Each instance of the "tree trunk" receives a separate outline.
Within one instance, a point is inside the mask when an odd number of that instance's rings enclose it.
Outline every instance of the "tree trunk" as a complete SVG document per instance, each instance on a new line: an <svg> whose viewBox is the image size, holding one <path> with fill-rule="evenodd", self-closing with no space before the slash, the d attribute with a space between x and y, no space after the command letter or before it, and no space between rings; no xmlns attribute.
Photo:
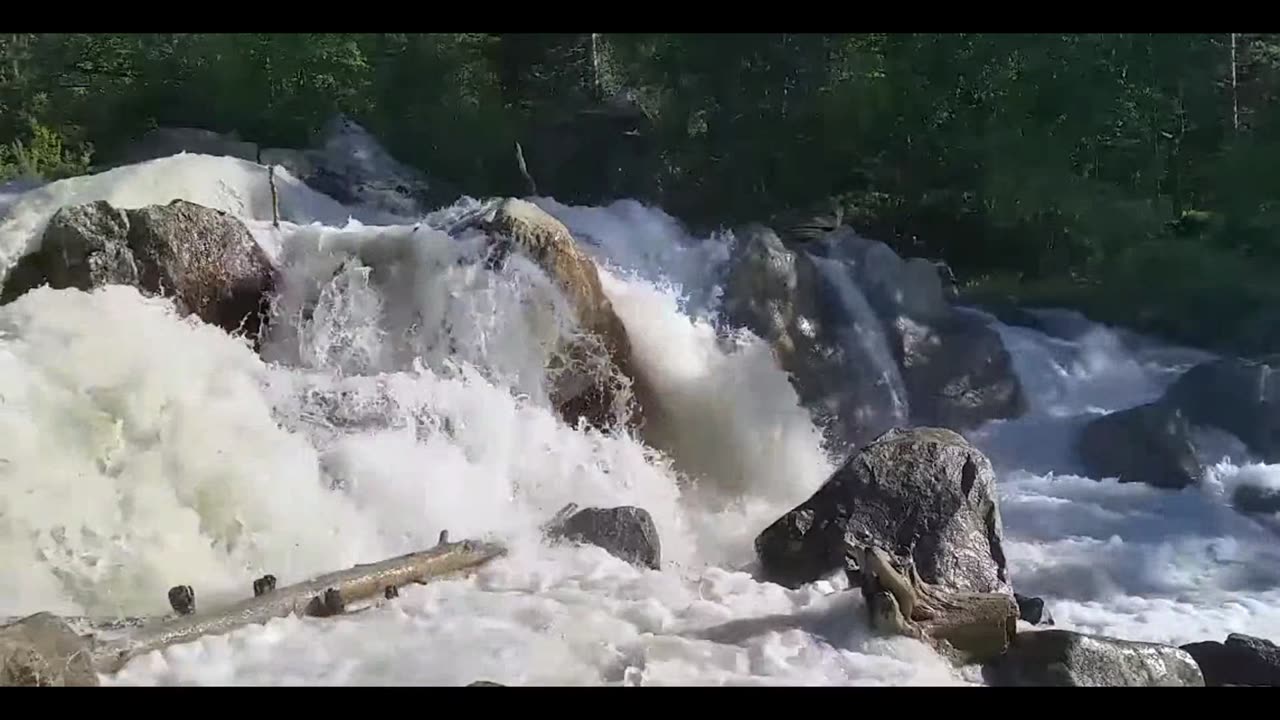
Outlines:
<svg viewBox="0 0 1280 720"><path fill-rule="evenodd" d="M591 84L591 91L595 99L599 100L604 97L603 85L601 75L601 67L598 44L599 38L599 33L590 33L590 58L592 71Z"/></svg>
<svg viewBox="0 0 1280 720"><path fill-rule="evenodd" d="M0 686L10 677L32 685L28 678L40 678L43 668L62 667L87 653L95 673L114 674L133 658L167 646L189 642L205 635L227 633L242 627L292 615L325 617L345 611L353 604L395 595L399 587L467 573L507 552L501 545L468 541L450 543L444 538L435 548L331 573L291 586L271 590L223 609L158 620L67 618L61 619L42 613L0 627L0 641L11 629L18 635L36 619L47 624L49 618L66 630L76 625L86 626L91 635L70 634L79 644L17 642L10 645L0 642L0 665L6 672L0 678Z"/></svg>
<svg viewBox="0 0 1280 720"><path fill-rule="evenodd" d="M880 633L905 635L930 643L941 652L964 664L990 661L1004 653L1014 638L1019 611L1013 597L998 593L973 593L953 592L922 581L909 558L899 561L906 571L899 570L887 552L875 547L850 548L849 557L857 564L857 579L867 606L870 623Z"/></svg>
<svg viewBox="0 0 1280 720"><path fill-rule="evenodd" d="M1239 112L1238 79L1237 43L1238 33L1230 33L1231 66L1232 115L1233 130L1238 133L1240 123Z"/></svg>

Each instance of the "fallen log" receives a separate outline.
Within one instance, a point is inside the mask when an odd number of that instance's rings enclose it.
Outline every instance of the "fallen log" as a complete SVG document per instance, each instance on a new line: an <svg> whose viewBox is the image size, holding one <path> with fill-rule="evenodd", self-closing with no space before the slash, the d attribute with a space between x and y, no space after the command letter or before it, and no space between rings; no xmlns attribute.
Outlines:
<svg viewBox="0 0 1280 720"><path fill-rule="evenodd" d="M849 556L857 565L857 578L866 603L871 626L879 632L906 635L931 644L943 654L963 664L989 661L1004 654L1015 637L1019 610L1013 597L1000 593L955 592L922 581L909 557L900 561L901 571L888 553L877 547L858 546L849 548Z"/></svg>
<svg viewBox="0 0 1280 720"><path fill-rule="evenodd" d="M507 553L502 545L465 540L457 543L441 543L434 548L331 573L287 587L267 589L260 585L261 594L225 608L148 621L136 618L115 619L61 618L41 612L0 628L0 684L61 684L61 681L41 682L39 677L53 677L40 668L62 668L87 656L95 673L114 674L133 658L167 646L189 642L205 635L225 634L239 628L287 616L329 617L352 609L355 604L393 597L402 586L463 575ZM25 641L31 627L42 629L52 622L62 629L57 642L33 643ZM72 629L76 625L89 631L83 635ZM6 645L6 632L16 639Z"/></svg>

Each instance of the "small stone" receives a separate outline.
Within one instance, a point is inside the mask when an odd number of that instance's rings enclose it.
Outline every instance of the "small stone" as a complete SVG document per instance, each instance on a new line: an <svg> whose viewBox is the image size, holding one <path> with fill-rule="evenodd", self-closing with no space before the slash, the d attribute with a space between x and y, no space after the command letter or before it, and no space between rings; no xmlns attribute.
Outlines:
<svg viewBox="0 0 1280 720"><path fill-rule="evenodd" d="M194 613L196 609L194 591L192 587L188 585L179 585L171 588L168 592L168 600L173 610L180 615L189 615Z"/></svg>
<svg viewBox="0 0 1280 720"><path fill-rule="evenodd" d="M276 576L268 574L258 579L253 582L253 592L255 597L259 597L275 590L277 582Z"/></svg>
<svg viewBox="0 0 1280 720"><path fill-rule="evenodd" d="M1020 618L1033 625L1054 625L1054 620L1046 607L1043 599L1037 597L1027 596L1015 593L1014 596L1018 606Z"/></svg>

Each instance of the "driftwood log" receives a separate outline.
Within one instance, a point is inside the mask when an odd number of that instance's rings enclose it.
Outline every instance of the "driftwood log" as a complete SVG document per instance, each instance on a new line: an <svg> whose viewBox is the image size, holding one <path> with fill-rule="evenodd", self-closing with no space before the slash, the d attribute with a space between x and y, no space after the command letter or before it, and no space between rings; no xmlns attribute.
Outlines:
<svg viewBox="0 0 1280 720"><path fill-rule="evenodd" d="M849 558L857 565L856 578L867 606L871 626L878 632L909 636L931 644L945 655L963 664L992 661L1005 652L1015 636L1019 610L1013 597L1000 593L955 592L922 581L910 559L897 561L879 547L857 546L849 549Z"/></svg>
<svg viewBox="0 0 1280 720"><path fill-rule="evenodd" d="M465 540L457 543L442 543L433 548L320 576L291 586L269 589L259 582L255 596L225 608L160 619L125 618L117 619L61 618L43 612L0 626L0 684L49 685L97 685L97 674L114 674L133 658L167 646L189 642L205 635L225 634L239 628L286 616L328 617L352 609L353 605L397 596L399 587L466 574L507 552L502 545ZM92 673L66 671L66 668L92 667Z"/></svg>

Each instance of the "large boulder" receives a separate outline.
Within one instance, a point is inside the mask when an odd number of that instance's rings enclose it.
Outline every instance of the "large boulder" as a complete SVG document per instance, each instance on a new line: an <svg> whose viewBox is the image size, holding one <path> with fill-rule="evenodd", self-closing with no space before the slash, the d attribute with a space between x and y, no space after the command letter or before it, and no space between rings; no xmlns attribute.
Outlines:
<svg viewBox="0 0 1280 720"><path fill-rule="evenodd" d="M1028 403L1010 356L998 332L977 316L957 311L931 322L921 322L903 314L892 321L904 379L910 401L912 421L918 424L935 425L960 430L975 428L990 420L1017 418L1026 412Z"/></svg>
<svg viewBox="0 0 1280 720"><path fill-rule="evenodd" d="M990 683L1000 686L1111 687L1196 687L1205 685L1205 679L1190 654L1176 647L1152 643L1129 641L1062 630L1040 630L1018 634L1006 654L988 668Z"/></svg>
<svg viewBox="0 0 1280 720"><path fill-rule="evenodd" d="M270 259L241 221L229 214L182 200L176 200L164 206L150 206L130 211L130 245L141 269L140 283L143 290L172 297L181 308L207 322L232 332L242 330L250 336L257 336L265 303L275 284L275 273Z"/></svg>
<svg viewBox="0 0 1280 720"><path fill-rule="evenodd" d="M39 250L23 258L6 278L2 301L9 302L28 290L42 285L85 290L112 284L134 285L148 294L170 296L180 312L194 314L205 322L255 338L259 335L262 314L277 279L271 261L240 220L227 213L176 199L167 205L120 211L103 201L59 209L48 223Z"/></svg>
<svg viewBox="0 0 1280 720"><path fill-rule="evenodd" d="M1267 640L1246 635L1233 633L1227 637L1225 642L1200 642L1187 644L1180 647L1192 656L1202 672L1207 686L1280 686L1280 647Z"/></svg>
<svg viewBox="0 0 1280 720"><path fill-rule="evenodd" d="M994 474L989 459L957 433L940 428L892 429L851 457L815 494L766 528L756 539L755 546L765 579L793 588L844 567L851 542L881 548L896 556L910 559L922 580L950 591L1012 594L1003 545L1003 531Z"/></svg>
<svg viewBox="0 0 1280 720"><path fill-rule="evenodd" d="M140 279L138 267L128 243L129 220L126 212L113 207L105 201L96 201L82 205L63 207L52 216L47 224L39 250L22 257L6 277L0 301L7 304L29 290L47 284L55 288L74 288L85 290L110 284L137 285Z"/></svg>
<svg viewBox="0 0 1280 720"><path fill-rule="evenodd" d="M565 540L571 542L594 545L631 564L655 570L661 570L661 542L652 516L644 509L630 506L577 509L576 505L571 504L562 509L545 530L546 536L553 541Z"/></svg>
<svg viewBox="0 0 1280 720"><path fill-rule="evenodd" d="M834 446L858 447L907 419L905 391L893 357L885 341L884 329L865 299L838 265L832 273L828 259L789 250L772 230L754 224L736 232L737 244L728 276L724 305L725 316L733 325L747 328L771 344L783 369L787 371L801 401Z"/></svg>
<svg viewBox="0 0 1280 720"><path fill-rule="evenodd" d="M1138 482L1161 488L1180 489L1198 484L1202 478L1202 470L1193 444L1190 425L1179 410L1164 403L1152 403L1097 417L1084 427L1077 441L1077 450L1091 476L1097 478L1117 477L1121 483Z"/></svg>
<svg viewBox="0 0 1280 720"><path fill-rule="evenodd" d="M602 428L614 426L621 420L633 426L641 424L645 413L654 410L655 396L633 361L629 334L603 290L594 261L581 250L567 228L561 222L530 202L516 199L506 199L492 204L455 228L479 227L491 238L497 263L510 252L518 252L529 258L547 273L565 296L573 310L583 335L563 350L564 365L555 369L557 378L551 399L567 422L574 423L581 417L594 427ZM610 361L604 366L590 362L590 357L601 353Z"/></svg>
<svg viewBox="0 0 1280 720"><path fill-rule="evenodd" d="M324 127L317 147L302 150L273 148L262 149L259 161L266 165L279 165L312 188L342 203L372 212L368 219L377 221L388 215L404 218L418 218L434 206L449 202L456 195L443 185L429 180L422 172L397 160L377 140L371 133L348 117L340 115L331 119Z"/></svg>
<svg viewBox="0 0 1280 720"><path fill-rule="evenodd" d="M60 619L50 613L37 613L0 628L0 687L35 686L52 687L99 686L99 679L92 665L90 640L77 634Z"/></svg>
<svg viewBox="0 0 1280 720"><path fill-rule="evenodd" d="M904 259L883 243L867 239L846 227L830 233L812 245L810 252L840 262L883 322L894 357L900 366L913 424L939 426L961 431L977 427L990 420L1016 418L1025 413L1029 405L1009 354L998 332L978 315L950 307L937 264L921 258Z"/></svg>
<svg viewBox="0 0 1280 720"><path fill-rule="evenodd" d="M1164 396L1165 401L1182 412L1192 424L1215 427L1233 433L1253 452L1269 463L1280 462L1280 381L1270 363L1260 361L1228 358L1205 362L1190 369L1171 385Z"/></svg>

